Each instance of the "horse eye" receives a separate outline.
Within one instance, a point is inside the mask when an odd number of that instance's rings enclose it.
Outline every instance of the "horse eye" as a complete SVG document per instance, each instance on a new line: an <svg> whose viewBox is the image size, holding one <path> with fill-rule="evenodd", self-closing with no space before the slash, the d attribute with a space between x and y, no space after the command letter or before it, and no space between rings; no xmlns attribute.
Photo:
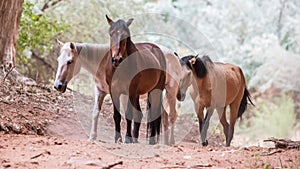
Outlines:
<svg viewBox="0 0 300 169"><path fill-rule="evenodd" d="M73 64L73 60L68 60L67 63L69 66L72 62Z"/></svg>

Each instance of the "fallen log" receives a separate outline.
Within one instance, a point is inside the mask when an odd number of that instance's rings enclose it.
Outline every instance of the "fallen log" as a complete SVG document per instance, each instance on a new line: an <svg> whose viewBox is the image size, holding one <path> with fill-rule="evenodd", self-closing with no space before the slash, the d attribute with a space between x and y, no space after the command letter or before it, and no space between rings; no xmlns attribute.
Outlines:
<svg viewBox="0 0 300 169"><path fill-rule="evenodd" d="M299 151L300 147L300 141L293 141L289 139L278 139L273 137L265 140L263 141L265 142L274 142L275 144L275 148L288 149L298 149Z"/></svg>

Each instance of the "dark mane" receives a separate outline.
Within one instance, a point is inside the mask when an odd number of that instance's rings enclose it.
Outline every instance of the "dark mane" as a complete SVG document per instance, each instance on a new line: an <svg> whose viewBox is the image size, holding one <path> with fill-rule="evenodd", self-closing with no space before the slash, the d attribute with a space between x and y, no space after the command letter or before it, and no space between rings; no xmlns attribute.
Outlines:
<svg viewBox="0 0 300 169"><path fill-rule="evenodd" d="M191 59L195 57L192 55L187 55L189 56L184 56L184 57L180 59L180 63L182 66L186 65L189 69L193 69L192 68L189 61Z"/></svg>
<svg viewBox="0 0 300 169"><path fill-rule="evenodd" d="M197 76L197 77L202 78L204 78L206 76L207 72L207 63L213 63L209 57L209 56L206 55L201 58L198 58L197 56L195 64L191 65L191 63L189 61L194 58L196 57L192 55L188 55L190 56L186 56L180 59L180 61L181 65L185 65L190 69L192 69L192 65L194 69Z"/></svg>

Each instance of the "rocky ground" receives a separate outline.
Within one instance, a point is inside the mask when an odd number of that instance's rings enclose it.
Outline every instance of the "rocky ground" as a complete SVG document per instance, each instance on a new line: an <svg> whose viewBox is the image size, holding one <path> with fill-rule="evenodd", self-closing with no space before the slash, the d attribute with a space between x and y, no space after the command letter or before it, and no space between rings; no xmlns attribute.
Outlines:
<svg viewBox="0 0 300 169"><path fill-rule="evenodd" d="M103 108L104 110L101 115L105 119L106 127L102 131L103 135L98 136L98 141L92 142L87 141L88 128L90 121L83 121L90 116L83 117L76 112L74 106L74 96L71 91L61 94L55 91L51 87L42 85L32 86L18 85L5 81L0 84L0 168L107 168L220 168L300 168L300 157L299 149L284 149L266 148L254 146L248 147L224 147L223 142L223 136L211 136L209 139L209 146L203 148L198 142L198 138L197 125L192 126L183 140L174 146L167 146L160 144L152 146L142 142L139 144L116 144L109 140L102 139L106 132L107 137L113 137L109 131L113 128L112 113L112 105L110 99L106 99ZM140 137L144 136L143 129ZM85 96L80 96L85 100ZM94 104L91 100L89 104Z"/></svg>

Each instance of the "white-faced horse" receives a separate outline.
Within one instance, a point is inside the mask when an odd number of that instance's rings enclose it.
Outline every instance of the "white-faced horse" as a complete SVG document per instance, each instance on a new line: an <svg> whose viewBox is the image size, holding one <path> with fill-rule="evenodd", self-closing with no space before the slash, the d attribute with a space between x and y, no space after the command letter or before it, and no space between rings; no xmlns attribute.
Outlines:
<svg viewBox="0 0 300 169"><path fill-rule="evenodd" d="M97 123L103 100L107 93L109 93L109 88L103 76L96 76L96 72L99 64L105 55L110 49L109 45L82 43L69 42L63 43L58 40L58 42L61 47L60 54L57 60L58 61L58 65L55 82L54 83L54 88L61 92L65 92L68 84L73 77L80 72L81 67L87 70L94 77L95 85L95 102L92 114L92 123L89 138L89 140L95 140L97 137ZM163 126L165 130L164 140L165 144L175 144L174 133L174 124L176 120L177 116L176 107L176 94L178 89L178 85L180 73L180 64L177 57L173 53L172 51L165 47L160 46L166 58L167 62L167 72L165 88L166 90L166 94L164 98L168 105L168 113L164 112L162 116L162 120ZM171 123L171 134L169 138L169 123Z"/></svg>

